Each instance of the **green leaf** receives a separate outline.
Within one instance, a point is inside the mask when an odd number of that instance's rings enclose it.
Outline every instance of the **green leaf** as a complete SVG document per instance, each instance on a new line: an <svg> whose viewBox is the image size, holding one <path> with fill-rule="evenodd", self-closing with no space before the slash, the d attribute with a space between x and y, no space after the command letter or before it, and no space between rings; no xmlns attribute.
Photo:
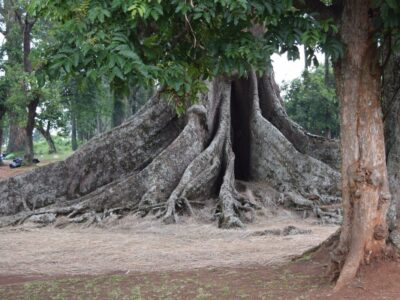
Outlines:
<svg viewBox="0 0 400 300"><path fill-rule="evenodd" d="M395 10L399 8L399 5L397 0L386 0L386 2L389 6L390 8L395 9Z"/></svg>
<svg viewBox="0 0 400 300"><path fill-rule="evenodd" d="M128 58L135 60L140 60L137 54L133 51L129 49L125 50L121 50L120 53L120 54Z"/></svg>
<svg viewBox="0 0 400 300"><path fill-rule="evenodd" d="M125 78L119 67L115 66L112 71L113 74L119 78L123 80L125 79Z"/></svg>

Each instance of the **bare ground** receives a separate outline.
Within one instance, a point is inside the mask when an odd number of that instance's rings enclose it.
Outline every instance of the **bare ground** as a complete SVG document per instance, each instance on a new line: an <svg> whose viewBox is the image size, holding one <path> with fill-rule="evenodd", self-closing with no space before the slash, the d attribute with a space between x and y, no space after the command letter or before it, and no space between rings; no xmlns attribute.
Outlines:
<svg viewBox="0 0 400 300"><path fill-rule="evenodd" d="M0 165L0 180L13 176L30 171L35 168L38 167L46 165L53 162L58 161L57 156L53 159L49 160L41 160L41 162L37 164L30 166L22 166L18 168L10 169L9 164L13 161L9 160L5 160L3 161L3 165Z"/></svg>
<svg viewBox="0 0 400 300"><path fill-rule="evenodd" d="M336 230L336 226L322 226L313 224L315 220L304 220L284 211L278 216L249 225L245 230L223 230L216 228L215 224L202 224L194 221L176 225L165 226L156 221L134 217L130 217L123 219L115 225L107 228L84 228L76 226L62 229L51 227L38 228L27 226L0 229L0 277L12 275L53 275L100 274L116 272L137 272L186 270L211 266L216 267L263 265L274 265L288 261L292 257L321 242ZM310 234L283 236L266 235L262 236L253 236L254 232L258 232L268 229L281 229L289 225L295 225L299 228L312 230Z"/></svg>
<svg viewBox="0 0 400 300"><path fill-rule="evenodd" d="M257 224L249 224L245 230L218 230L215 225L197 221L187 221L182 224L165 226L154 220L128 217L104 228L74 226L62 229L51 227L38 228L31 225L0 229L0 299L185 299L311 299L400 300L400 262L375 262L363 268L356 280L348 287L336 294L332 294L332 284L325 275L328 261L328 256L306 255L293 263L290 259L326 239L338 227L317 225L313 219L303 219L290 212L280 210L276 216L259 216ZM258 235L266 230L282 229L292 224L301 229L311 230L312 233L286 236Z"/></svg>
<svg viewBox="0 0 400 300"><path fill-rule="evenodd" d="M381 299L400 300L400 262L375 262L363 268L356 280L337 294L332 294L332 285L325 275L328 258L306 255L295 262L290 262L291 258L320 243L336 230L336 226L318 225L315 219L303 219L293 212L274 209L258 216L255 224L248 224L245 230L220 230L213 224L204 222L204 218L209 212L199 212L197 220L184 220L181 224L164 226L158 220L144 219L133 216L118 220L104 228L76 225L61 229L54 227L39 228L32 224L0 229L0 299L194 299L338 299L369 300ZM259 235L266 230L282 229L290 225L306 230L312 233L286 236ZM26 170L22 169L12 170L0 167L0 179Z"/></svg>

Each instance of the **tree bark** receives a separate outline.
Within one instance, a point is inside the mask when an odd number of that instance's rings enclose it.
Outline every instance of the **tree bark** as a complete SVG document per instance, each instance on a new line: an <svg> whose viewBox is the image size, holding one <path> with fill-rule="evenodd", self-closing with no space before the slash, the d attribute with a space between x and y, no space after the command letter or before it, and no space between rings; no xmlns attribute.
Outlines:
<svg viewBox="0 0 400 300"><path fill-rule="evenodd" d="M355 276L360 264L369 262L373 257L381 255L386 249L386 239L388 235L388 225L386 221L386 216L390 201L390 197L385 157L384 137L380 101L380 80L381 76L376 46L373 36L372 18L369 17L370 4L362 0L346 0L344 4L340 34L346 48L344 56L336 63L335 67L337 90L341 105L340 113L341 117L342 181L342 194L344 213L344 218L339 242L332 254L332 261L331 270L338 279L336 285L337 290L349 282Z"/></svg>
<svg viewBox="0 0 400 300"><path fill-rule="evenodd" d="M30 87L28 87L28 83L24 82L24 92L26 96L27 100L27 119L25 127L25 143L24 164L29 165L33 163L34 154L33 141L33 132L35 125L36 110L40 100L40 95L31 95L32 99L28 96ZM31 48L32 30L36 20L31 18L27 11L22 17L22 13L19 10L19 8L15 8L15 12L18 16L22 33L23 49L23 60L24 72L29 74L33 72L32 63L30 57Z"/></svg>
<svg viewBox="0 0 400 300"><path fill-rule="evenodd" d="M329 87L330 85L330 72L329 59L329 55L325 53L324 56L324 81L326 86Z"/></svg>
<svg viewBox="0 0 400 300"><path fill-rule="evenodd" d="M4 123L2 118L0 118L0 154L4 152L2 152L3 140L3 123Z"/></svg>
<svg viewBox="0 0 400 300"><path fill-rule="evenodd" d="M50 130L50 123L48 123L48 125L46 129L45 129L41 126L37 125L36 127L37 129L42 135L45 139L48 145L49 149L48 153L50 154L57 153L57 150L54 142L51 135Z"/></svg>
<svg viewBox="0 0 400 300"><path fill-rule="evenodd" d="M16 114L12 112L8 112L9 126L9 136L7 148L7 152L10 153L14 153L24 151L25 139L25 134L24 129L20 127L18 118Z"/></svg>
<svg viewBox="0 0 400 300"><path fill-rule="evenodd" d="M33 163L34 154L33 139L33 131L35 127L35 124L36 110L39 103L39 98L35 96L35 99L29 102L28 107L28 111L27 122L25 128L25 146L24 163L29 165Z"/></svg>
<svg viewBox="0 0 400 300"><path fill-rule="evenodd" d="M387 164L389 179L389 184L392 197L388 217L389 224L391 232L390 236L392 242L397 246L395 247L400 248L400 230L397 219L400 211L400 122L399 118L400 112L400 84L398 79L400 78L400 53L396 52L392 52L384 71L383 82L383 110L385 130L385 139Z"/></svg>
<svg viewBox="0 0 400 300"><path fill-rule="evenodd" d="M124 122L127 108L126 99L126 97L120 96L118 94L114 95L113 103L112 122L112 127L115 127L120 125Z"/></svg>
<svg viewBox="0 0 400 300"><path fill-rule="evenodd" d="M289 118L284 107L282 97L281 99L279 88L275 81L272 70L258 79L260 103L261 112L265 118L271 122L274 126L282 132L285 136L296 148L301 153L306 154L324 162L336 169L340 169L340 154L338 141L315 135L309 133L296 123Z"/></svg>
<svg viewBox="0 0 400 300"><path fill-rule="evenodd" d="M73 151L75 151L78 149L77 132L77 125L75 113L71 111L71 146Z"/></svg>
<svg viewBox="0 0 400 300"><path fill-rule="evenodd" d="M235 180L238 177L246 180L263 181L269 186L270 196L278 203L290 203L294 206L306 206L322 217L319 205L339 201L339 173L324 163L298 151L272 123L265 119L261 113L258 91L266 89L258 86L257 78L253 74L247 79L230 80L218 78L209 83L209 91L201 97L200 104L192 106L188 111L186 118L177 118L174 110L157 95L150 101L132 118L115 129L91 140L65 161L39 168L30 173L17 176L0 182L0 225L9 225L25 221L35 214L50 213L67 216L71 222L86 220L100 222L113 214L123 215L133 211L143 215L154 214L166 223L177 222L181 215L194 215L193 202L214 205L213 214L209 217L218 220L218 225L225 228L240 227L252 219L255 210L260 208L263 198L257 203L240 188Z"/></svg>
<svg viewBox="0 0 400 300"><path fill-rule="evenodd" d="M0 104L0 156L3 152L2 153L3 145L3 136L4 128L3 130L4 122L4 116L6 112L5 107ZM1 158L0 159L0 165L3 165L3 162Z"/></svg>

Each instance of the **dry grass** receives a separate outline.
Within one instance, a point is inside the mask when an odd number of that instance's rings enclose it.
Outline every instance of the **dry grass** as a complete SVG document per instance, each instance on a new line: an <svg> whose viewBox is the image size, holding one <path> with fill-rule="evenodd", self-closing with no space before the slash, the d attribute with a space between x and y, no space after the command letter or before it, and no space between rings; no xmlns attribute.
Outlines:
<svg viewBox="0 0 400 300"><path fill-rule="evenodd" d="M76 226L60 229L51 227L37 228L28 226L0 229L0 275L15 275L100 274L115 272L136 272L182 270L188 270L192 268L261 265L278 264L286 261L290 258L321 242L336 230L336 226L322 226L313 224L315 220L304 220L282 210L277 216L260 218L255 224L250 224L245 230L223 230L216 228L215 224L207 224L190 221L181 224L165 226L155 220L127 217L106 228L84 228ZM307 235L283 236L250 236L255 231L276 228L282 228L289 225L295 225L303 229L311 229L312 233Z"/></svg>

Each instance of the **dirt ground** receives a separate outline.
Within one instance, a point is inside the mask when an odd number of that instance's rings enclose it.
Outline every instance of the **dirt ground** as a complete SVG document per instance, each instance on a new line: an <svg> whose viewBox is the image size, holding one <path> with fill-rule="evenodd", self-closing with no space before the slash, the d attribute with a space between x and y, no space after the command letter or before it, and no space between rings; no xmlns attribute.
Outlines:
<svg viewBox="0 0 400 300"><path fill-rule="evenodd" d="M193 220L183 220L181 224L164 226L157 220L132 216L114 222L105 228L76 225L61 229L51 226L40 228L32 224L0 229L0 299L194 299L360 299L364 300L381 299L400 299L400 262L373 263L362 270L354 282L337 294L332 294L332 286L325 274L328 261L328 256L304 256L294 262L290 260L310 248L317 245L337 230L337 226L318 224L314 218L304 219L292 212L284 210L276 210L257 217L257 222L242 230L222 230L200 218ZM296 235L281 235L263 234L267 230L283 229L291 225L306 231ZM14 170L2 167L0 171L0 177L26 171L22 168Z"/></svg>
<svg viewBox="0 0 400 300"><path fill-rule="evenodd" d="M9 164L12 162L10 161L5 160L4 162L3 160L3 165L0 165L0 180L5 178L9 177L22 173L26 172L30 170L35 167L25 167L17 168L13 169L9 168Z"/></svg>
<svg viewBox="0 0 400 300"><path fill-rule="evenodd" d="M13 161L9 160L4 160L2 165L0 165L0 180L3 179L23 173L27 172L37 167L46 165L52 162L53 162L57 160L44 160L37 164L32 166L23 166L19 168L11 169L8 165Z"/></svg>
<svg viewBox="0 0 400 300"><path fill-rule="evenodd" d="M282 212L280 216L250 225L245 230L220 230L213 224L203 224L195 222L167 226L160 224L158 220L143 219L138 217L128 217L107 228L84 228L77 226L61 229L52 227L36 228L29 225L18 227L0 229L0 276L9 275L54 275L101 274L117 272L140 272L189 270L193 268L262 265L277 265L321 242L336 230L336 226L322 226L313 224L314 220L303 220L288 212ZM299 228L311 230L311 234L303 234L287 236L256 236L252 234L268 229L282 229L290 224Z"/></svg>
<svg viewBox="0 0 400 300"><path fill-rule="evenodd" d="M353 283L338 294L332 294L332 286L326 276L327 256L304 256L292 263L290 259L322 241L335 231L336 227L313 224L314 220L304 220L289 213L282 212L278 216L249 226L244 230L219 230L212 224L192 223L164 226L155 221L135 218L126 219L108 229L74 227L59 229L50 227L38 228L28 226L0 229L0 299L299 299L361 299L365 300L386 299L400 299L400 262L373 263L365 268ZM286 236L258 235L266 229L280 229L293 224L298 228L311 230L312 233Z"/></svg>

